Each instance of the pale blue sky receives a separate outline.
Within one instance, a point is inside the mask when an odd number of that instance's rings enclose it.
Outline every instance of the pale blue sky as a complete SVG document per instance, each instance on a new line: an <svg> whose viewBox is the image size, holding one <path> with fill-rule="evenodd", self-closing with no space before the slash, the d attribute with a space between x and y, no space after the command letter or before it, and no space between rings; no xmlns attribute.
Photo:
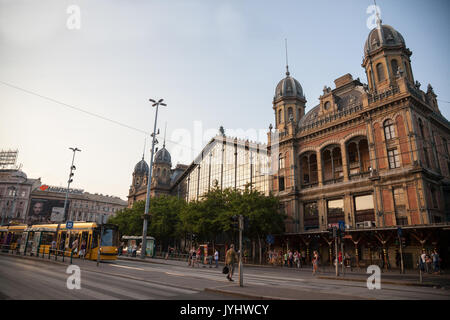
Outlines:
<svg viewBox="0 0 450 320"><path fill-rule="evenodd" d="M228 131L266 130L273 121L272 100L276 84L285 76L284 38L288 38L289 64L291 75L300 81L307 99L307 110L316 105L324 85L334 87L334 79L348 72L366 82L365 73L361 66L364 43L368 34L366 9L373 1L264 1L188 0L154 1L147 0L47 1L0 0L0 81L5 82L118 121L145 131L153 130L154 112L147 98L164 98L168 105L159 113L158 124L162 134L167 121L167 138L186 144L189 140L191 148L181 148L168 141L167 146L172 155L172 162L190 163L206 142L196 138L195 128L201 127L207 140L221 124ZM72 186L91 192L116 195L126 199L134 166L142 157L144 134L67 108L0 83L0 149L16 148L20 149L18 161L30 178L41 177L44 183L65 187L72 155L68 148L75 146L83 150L76 157L77 169ZM401 33L413 54L411 58L414 76L425 88L431 82L440 100L450 101L450 83L448 1L379 1L383 23L391 25ZM81 30L69 30L66 26L68 5L78 5L81 11ZM440 102L441 112L450 119L449 103ZM257 139L264 142L266 137L260 134Z"/></svg>

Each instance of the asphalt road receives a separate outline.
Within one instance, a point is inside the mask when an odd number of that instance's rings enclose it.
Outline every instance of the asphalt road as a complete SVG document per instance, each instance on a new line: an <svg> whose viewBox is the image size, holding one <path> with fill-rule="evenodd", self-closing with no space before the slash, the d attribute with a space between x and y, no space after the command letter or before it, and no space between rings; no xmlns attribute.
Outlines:
<svg viewBox="0 0 450 320"><path fill-rule="evenodd" d="M323 300L336 299L379 299L386 300L399 299L428 300L450 300L450 290L432 288L383 284L382 290L369 290L364 282L322 279L312 276L310 272L288 272L278 269L255 267L245 267L244 288L238 286L238 273L234 276L235 282L229 282L221 272L221 268L192 268L181 262L155 263L123 260L107 263L102 263L97 267L95 262L74 259L73 264L79 266L81 271L81 289L68 290L66 283L70 274L65 273L69 263L56 263L36 259L32 260L4 255L0 255L0 299L128 299L132 300L147 299L219 300L232 299L256 299L260 297L279 299L298 299L302 300L317 299Z"/></svg>

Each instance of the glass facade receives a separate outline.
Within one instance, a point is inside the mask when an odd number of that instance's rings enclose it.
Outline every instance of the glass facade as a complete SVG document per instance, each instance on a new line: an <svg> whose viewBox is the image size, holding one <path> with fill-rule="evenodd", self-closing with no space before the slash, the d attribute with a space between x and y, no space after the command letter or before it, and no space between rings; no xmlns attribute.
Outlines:
<svg viewBox="0 0 450 320"><path fill-rule="evenodd" d="M244 141L238 140L238 144L234 144L233 140L225 139L225 142L218 139L208 146L204 150L193 166L187 170L189 171L184 178L186 183L185 194L186 201L200 200L202 195L206 193L217 185L219 187L223 189L228 188L235 188L243 190L247 184L251 184L253 188L267 195L269 194L269 159L265 145L246 145Z"/></svg>

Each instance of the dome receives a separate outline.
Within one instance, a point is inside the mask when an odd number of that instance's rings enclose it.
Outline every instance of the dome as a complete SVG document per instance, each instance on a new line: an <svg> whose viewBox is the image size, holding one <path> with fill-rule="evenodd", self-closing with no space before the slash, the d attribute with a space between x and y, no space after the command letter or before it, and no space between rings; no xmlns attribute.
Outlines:
<svg viewBox="0 0 450 320"><path fill-rule="evenodd" d="M154 161L156 163L166 163L171 165L171 156L170 154L165 147L164 145L163 148L158 151L155 156Z"/></svg>
<svg viewBox="0 0 450 320"><path fill-rule="evenodd" d="M149 166L148 165L144 159L141 160L141 161L137 163L134 170L134 174L141 175L147 175L149 170Z"/></svg>
<svg viewBox="0 0 450 320"><path fill-rule="evenodd" d="M372 29L365 43L364 50L365 53L369 53L383 46L387 47L392 46L397 46L401 45L405 46L405 42L403 36L397 31L392 27L388 25L381 25L381 28L375 27L377 28Z"/></svg>
<svg viewBox="0 0 450 320"><path fill-rule="evenodd" d="M274 99L275 100L286 97L296 97L301 99L305 99L303 92L303 90L300 84L295 78L291 77L289 71L286 72L286 77L280 81L276 87L276 89Z"/></svg>

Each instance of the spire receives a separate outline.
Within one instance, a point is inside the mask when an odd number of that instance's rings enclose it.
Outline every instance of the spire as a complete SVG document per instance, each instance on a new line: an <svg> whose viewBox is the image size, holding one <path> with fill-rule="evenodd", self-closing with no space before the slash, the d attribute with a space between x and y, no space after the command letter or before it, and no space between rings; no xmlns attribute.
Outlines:
<svg viewBox="0 0 450 320"><path fill-rule="evenodd" d="M378 7L376 3L376 0L374 0L375 10L376 8L377 23L376 21L377 25L378 26L376 27L380 29L381 27L382 21L380 17L380 13L378 9Z"/></svg>
<svg viewBox="0 0 450 320"><path fill-rule="evenodd" d="M287 38L285 38L285 43L286 59L286 75L288 76L290 75L288 67L288 57L287 42Z"/></svg>
<svg viewBox="0 0 450 320"><path fill-rule="evenodd" d="M145 155L146 141L146 137L145 135L144 144L143 153L142 160L144 160Z"/></svg>
<svg viewBox="0 0 450 320"><path fill-rule="evenodd" d="M163 148L165 148L166 133L167 126L167 122L166 121L165 126L164 139L163 144Z"/></svg>

